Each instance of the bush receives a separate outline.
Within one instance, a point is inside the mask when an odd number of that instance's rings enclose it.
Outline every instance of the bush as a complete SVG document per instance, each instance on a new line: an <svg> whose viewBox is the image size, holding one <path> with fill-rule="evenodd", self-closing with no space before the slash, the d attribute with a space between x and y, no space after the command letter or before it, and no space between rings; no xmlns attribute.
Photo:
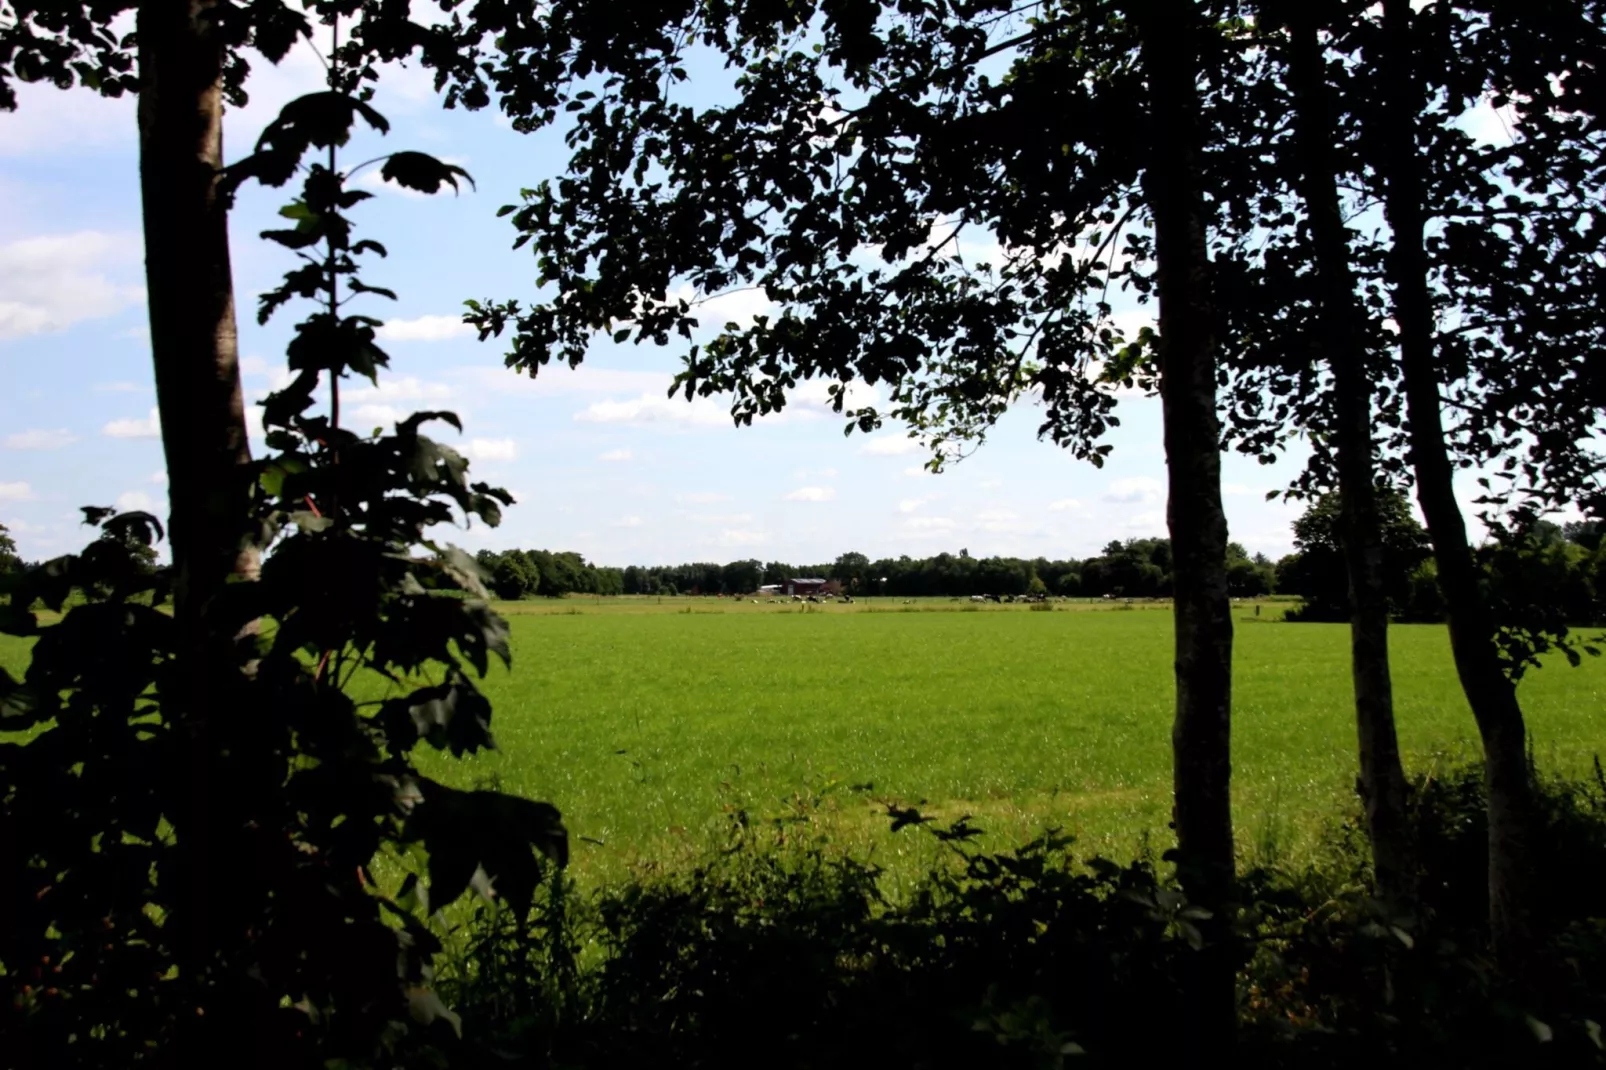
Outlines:
<svg viewBox="0 0 1606 1070"><path fill-rule="evenodd" d="M529 927L486 905L459 934L457 971L442 983L463 1015L466 1046L451 1065L881 1067L1035 1067L1149 1064L1184 1058L1185 983L1200 939L1185 899L1147 858L1125 865L1073 856L1070 840L1052 834L1011 852L980 851L968 821L940 828L911 811L892 809L899 835L933 833L950 848L949 859L894 902L885 896L875 867L798 836L798 825L735 822L731 848L692 871L643 879L583 895L561 881L545 887ZM1424 846L1428 909L1418 918L1389 917L1367 894L1366 849L1357 818L1333 831L1321 866L1298 872L1262 870L1246 874L1237 944L1243 1002L1239 1065L1269 1067L1600 1066L1597 1023L1606 1021L1601 995L1606 957L1606 783L1543 779L1541 866L1554 888L1546 906L1552 923L1535 980L1520 990L1495 974L1484 955L1482 794L1477 769L1456 769L1419 781L1413 812Z"/></svg>

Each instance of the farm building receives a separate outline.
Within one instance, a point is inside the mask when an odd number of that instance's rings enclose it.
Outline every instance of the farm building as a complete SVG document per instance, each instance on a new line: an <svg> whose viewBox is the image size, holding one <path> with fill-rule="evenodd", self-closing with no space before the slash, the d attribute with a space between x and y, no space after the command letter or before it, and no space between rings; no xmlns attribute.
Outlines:
<svg viewBox="0 0 1606 1070"><path fill-rule="evenodd" d="M798 577L787 580L775 585L778 593L785 595L802 595L835 594L840 588L838 581L819 578L808 578Z"/></svg>

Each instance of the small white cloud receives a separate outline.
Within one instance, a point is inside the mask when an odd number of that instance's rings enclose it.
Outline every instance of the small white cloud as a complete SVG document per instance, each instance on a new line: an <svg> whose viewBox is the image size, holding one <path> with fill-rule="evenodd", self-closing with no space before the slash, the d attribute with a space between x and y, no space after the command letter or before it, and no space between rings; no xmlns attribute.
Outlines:
<svg viewBox="0 0 1606 1070"><path fill-rule="evenodd" d="M157 409L152 407L147 418L126 418L108 422L102 429L102 433L108 437L128 439L149 438L157 438L160 434L160 424Z"/></svg>
<svg viewBox="0 0 1606 1070"><path fill-rule="evenodd" d="M698 319L700 330L723 330L728 323L735 323L744 328L751 325L757 315L774 315L776 306L759 287L746 287L702 297L688 284L668 293L666 297L671 304L683 299L692 305L692 315Z"/></svg>
<svg viewBox="0 0 1606 1070"><path fill-rule="evenodd" d="M396 319L385 322L376 332L377 338L384 341L439 341L473 335L477 332L458 315L426 315L411 319Z"/></svg>
<svg viewBox="0 0 1606 1070"><path fill-rule="evenodd" d="M600 454L597 459L600 461L613 463L630 461L633 456L632 451L628 449L615 449Z"/></svg>
<svg viewBox="0 0 1606 1070"><path fill-rule="evenodd" d="M979 482L978 487L982 489L994 489L1002 486L1002 481L997 479L991 479Z"/></svg>
<svg viewBox="0 0 1606 1070"><path fill-rule="evenodd" d="M16 481L18 482L0 482L0 501L19 501L30 500L35 496L28 482Z"/></svg>
<svg viewBox="0 0 1606 1070"><path fill-rule="evenodd" d="M708 504L731 500L731 495L715 492L696 492L676 495L676 502L684 504Z"/></svg>
<svg viewBox="0 0 1606 1070"><path fill-rule="evenodd" d="M899 512L906 514L913 513L927 503L929 499L919 498L914 499L907 499L900 501L898 508Z"/></svg>
<svg viewBox="0 0 1606 1070"><path fill-rule="evenodd" d="M120 512L130 512L135 511L154 512L156 506L154 501L150 495L142 491L135 490L126 492L118 496L115 503L117 508Z"/></svg>
<svg viewBox="0 0 1606 1070"><path fill-rule="evenodd" d="M459 451L471 459L479 461L513 461L517 455L517 444L512 438L491 439L483 438L475 438L458 447Z"/></svg>
<svg viewBox="0 0 1606 1070"><path fill-rule="evenodd" d="M1028 530L1028 526L1022 523L1019 516L1015 512L994 510L981 512L976 515L976 526L983 531L998 533L1019 532Z"/></svg>
<svg viewBox="0 0 1606 1070"><path fill-rule="evenodd" d="M644 526L644 522L641 517L632 515L622 517L615 521L613 526L623 528L635 528Z"/></svg>
<svg viewBox="0 0 1606 1070"><path fill-rule="evenodd" d="M142 243L137 234L112 234L95 231L41 236L0 245L0 331L0 339L15 338L64 330L77 322L110 316L144 300L143 287L113 283L104 273L107 266L123 264L136 267Z"/></svg>
<svg viewBox="0 0 1606 1070"><path fill-rule="evenodd" d="M593 403L574 415L575 422L637 426L689 425L700 426L721 426L730 423L729 414L718 404L699 397L691 401L652 394L644 394L627 400L606 400Z"/></svg>
<svg viewBox="0 0 1606 1070"><path fill-rule="evenodd" d="M760 530L740 529L728 529L721 532L718 541L721 546L730 547L741 547L761 545L768 542L768 536L766 532Z"/></svg>
<svg viewBox="0 0 1606 1070"><path fill-rule="evenodd" d="M918 440L897 434L886 434L872 437L860 448L859 453L872 456L902 456L917 452L922 448Z"/></svg>
<svg viewBox="0 0 1606 1070"><path fill-rule="evenodd" d="M161 470L153 473L149 478L149 482L159 485L167 485L169 478L165 470Z"/></svg>
<svg viewBox="0 0 1606 1070"><path fill-rule="evenodd" d="M1264 494L1262 489L1239 483L1224 483L1221 487L1222 494L1228 496L1259 496Z"/></svg>
<svg viewBox="0 0 1606 1070"><path fill-rule="evenodd" d="M1140 476L1114 480L1103 497L1106 502L1127 504L1136 503L1149 503L1161 500L1165 492L1165 487L1160 481L1152 477Z"/></svg>
<svg viewBox="0 0 1606 1070"><path fill-rule="evenodd" d="M139 392L147 388L132 382L110 382L95 384L92 389L99 392L119 392L126 393Z"/></svg>
<svg viewBox="0 0 1606 1070"><path fill-rule="evenodd" d="M503 368L480 365L455 368L448 372L451 378L464 380L476 393L488 392L544 397L571 394L629 395L638 393L665 396L673 376L665 372L630 371L593 366L588 363L576 368L557 366L542 370L538 377L512 372Z"/></svg>
<svg viewBox="0 0 1606 1070"><path fill-rule="evenodd" d="M5 448L13 450L50 450L62 448L77 441L77 437L65 428L56 429L32 429L8 435L4 441Z"/></svg>
<svg viewBox="0 0 1606 1070"><path fill-rule="evenodd" d="M784 495L784 500L804 502L824 502L833 500L836 496L834 488L817 486L805 486Z"/></svg>
<svg viewBox="0 0 1606 1070"><path fill-rule="evenodd" d="M1126 531L1135 536L1154 537L1162 537L1168 534L1166 515L1163 511L1147 511L1130 517L1123 526Z"/></svg>
<svg viewBox="0 0 1606 1070"><path fill-rule="evenodd" d="M929 476L935 474L923 466L911 466L904 468L902 474L907 477L914 478Z"/></svg>
<svg viewBox="0 0 1606 1070"><path fill-rule="evenodd" d="M1061 511L1076 510L1081 508L1081 504L1079 500L1072 498L1064 498L1050 503L1049 508L1052 511Z"/></svg>
<svg viewBox="0 0 1606 1070"><path fill-rule="evenodd" d="M712 515L706 514L694 515L689 518L697 522L719 524L741 524L750 523L753 519L752 514L734 514Z"/></svg>
<svg viewBox="0 0 1606 1070"><path fill-rule="evenodd" d="M844 412L867 407L877 408L883 403L879 389L862 381L851 381L845 384L833 380L817 379L804 381L788 392L786 412L801 419L839 418L833 407L832 388L840 388Z"/></svg>
<svg viewBox="0 0 1606 1070"><path fill-rule="evenodd" d="M794 478L800 481L816 479L834 479L838 474L838 470L830 467L816 469L800 468L794 472Z"/></svg>
<svg viewBox="0 0 1606 1070"><path fill-rule="evenodd" d="M377 385L352 386L343 391L343 400L350 408L352 421L356 427L363 429L394 424L406 418L416 407L415 403L440 404L454 397L456 391L449 384L426 381L410 376L405 378L383 380ZM281 368L274 372L275 380L274 389L280 389L290 381L289 369Z"/></svg>
<svg viewBox="0 0 1606 1070"><path fill-rule="evenodd" d="M242 375L263 375L267 374L269 366L264 358L257 356L247 356L240 359L239 364L239 369Z"/></svg>
<svg viewBox="0 0 1606 1070"><path fill-rule="evenodd" d="M381 427L394 424L405 418L402 411L391 405L376 404L366 404L357 406L351 410L350 422L359 428Z"/></svg>
<svg viewBox="0 0 1606 1070"><path fill-rule="evenodd" d="M907 530L915 532L945 532L955 528L955 523L952 519L944 517L912 517L905 522L904 526Z"/></svg>

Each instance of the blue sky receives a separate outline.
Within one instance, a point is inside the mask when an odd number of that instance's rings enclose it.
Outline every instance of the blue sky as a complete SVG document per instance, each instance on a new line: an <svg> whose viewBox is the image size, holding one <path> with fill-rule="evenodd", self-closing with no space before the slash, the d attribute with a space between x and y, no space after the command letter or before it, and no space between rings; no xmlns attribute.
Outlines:
<svg viewBox="0 0 1606 1070"><path fill-rule="evenodd" d="M576 550L603 564L757 558L805 563L856 550L873 556L967 550L973 555L1087 557L1112 539L1164 534L1164 465L1158 400L1124 397L1111 461L1099 470L1034 437L1039 414L1028 402L1009 415L979 452L938 477L922 472L923 453L897 429L845 438L818 391L805 392L781 415L738 430L720 402L664 398L681 351L598 342L584 367L547 371L535 382L504 369L498 342L479 343L457 320L465 298L531 298L535 268L527 252L511 251L512 229L494 213L524 188L560 171L566 156L559 132L517 135L494 112L443 112L417 69L393 69L382 81L376 104L394 124L388 138L358 138L346 161L406 147L432 152L469 169L479 189L428 199L384 187L355 213L362 234L385 242L392 255L368 269L367 280L397 290L400 301L370 300L393 364L378 390L353 382L344 395L351 425L380 425L419 408L453 408L466 422L462 439L442 424L442 435L471 456L477 476L510 488L519 500L499 529L464 529L446 537L469 548L518 546ZM133 102L23 85L19 110L0 119L0 349L0 514L27 559L54 556L82 545L78 506L111 503L166 513L144 307ZM290 254L258 239L290 192L245 188L231 226L246 400L257 401L283 376L283 350L298 311L293 304L265 328L254 324L255 295L275 283ZM1290 550L1293 506L1263 500L1299 469L1296 458L1268 467L1232 454L1223 458L1225 498L1233 539L1275 557ZM226 117L230 158L240 155L284 101L320 87L321 68L311 51L299 48L277 69L263 64L249 84L252 104ZM717 298L705 323L764 311L762 294Z"/></svg>

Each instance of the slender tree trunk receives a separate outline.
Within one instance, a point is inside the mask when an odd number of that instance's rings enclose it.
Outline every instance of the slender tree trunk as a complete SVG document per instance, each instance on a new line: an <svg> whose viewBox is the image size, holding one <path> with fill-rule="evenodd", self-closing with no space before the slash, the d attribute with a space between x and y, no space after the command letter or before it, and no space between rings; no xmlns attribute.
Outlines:
<svg viewBox="0 0 1606 1070"><path fill-rule="evenodd" d="M1289 83L1295 98L1296 149L1300 162L1301 192L1309 219L1319 295L1320 349L1333 374L1336 416L1335 439L1339 480L1342 542L1350 592L1352 672L1359 746L1359 779L1380 898L1403 907L1413 906L1416 897L1417 859L1407 816L1408 786L1400 757L1395 725L1388 644L1388 604L1382 572L1382 545L1373 460L1372 390L1361 326L1365 316L1357 300L1337 182L1336 127L1314 15L1306 0L1294 0L1290 7Z"/></svg>
<svg viewBox="0 0 1606 1070"><path fill-rule="evenodd" d="M218 819L212 718L222 676L229 669L224 637L211 635L206 616L209 603L232 574L255 575L256 556L242 541L246 506L244 468L250 461L240 380L226 210L215 189L222 160L222 45L212 21L217 0L147 0L138 7L140 165L152 355L170 495L169 537L176 574L174 610L183 694L163 696L188 733L188 810L175 821L183 861L175 923L180 933L180 960L198 981L215 948L212 866L227 864L214 855L211 827Z"/></svg>
<svg viewBox="0 0 1606 1070"><path fill-rule="evenodd" d="M1173 729L1174 821L1178 839L1179 873L1190 899L1215 913L1206 933L1210 946L1200 958L1194 1027L1203 1051L1220 1051L1231 1045L1236 1017L1233 958L1228 943L1235 868L1230 792L1230 730L1232 631L1226 569L1227 526L1220 493L1220 430L1216 399L1216 349L1204 209L1199 176L1199 96L1196 82L1197 12L1190 0L1149 0L1132 11L1143 32L1141 56L1148 85L1149 155L1142 183L1155 228L1160 337L1159 352L1169 486L1168 515L1174 565L1176 711Z"/></svg>
<svg viewBox="0 0 1606 1070"><path fill-rule="evenodd" d="M1481 589L1462 514L1453 492L1453 469L1442 421L1425 238L1424 184L1414 126L1424 104L1414 73L1410 0L1383 0L1383 16L1386 44L1383 59L1386 99L1383 106L1385 212L1394 240L1387 265L1399 338L1412 456L1419 500L1437 560L1440 586L1446 602L1452 651L1458 674L1476 721L1484 747L1489 836L1489 888L1491 936L1497 959L1510 968L1524 959L1529 937L1527 872L1532 805L1523 716L1512 681L1506 675L1495 638L1497 623Z"/></svg>

